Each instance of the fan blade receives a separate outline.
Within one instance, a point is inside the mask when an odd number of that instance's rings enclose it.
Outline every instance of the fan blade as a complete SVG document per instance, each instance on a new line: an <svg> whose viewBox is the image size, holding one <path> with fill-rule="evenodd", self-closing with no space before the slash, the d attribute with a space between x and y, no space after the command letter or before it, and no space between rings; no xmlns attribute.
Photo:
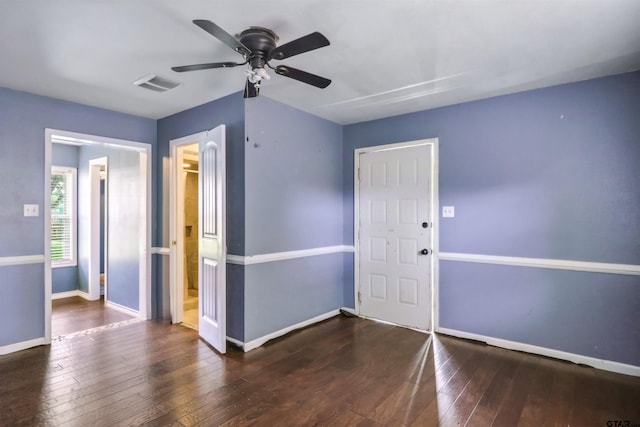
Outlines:
<svg viewBox="0 0 640 427"><path fill-rule="evenodd" d="M244 98L250 98L257 97L259 94L259 88L256 88L254 84L252 83L247 79L244 91Z"/></svg>
<svg viewBox="0 0 640 427"><path fill-rule="evenodd" d="M329 41L325 36L318 32L314 32L275 48L271 51L270 59L282 60L299 54L327 46L331 43Z"/></svg>
<svg viewBox="0 0 640 427"><path fill-rule="evenodd" d="M178 72L192 71L208 69L223 68L227 68L234 67L240 65L244 65L244 63L224 62L220 62L216 63L210 63L190 65L174 67L171 68L173 71Z"/></svg>
<svg viewBox="0 0 640 427"><path fill-rule="evenodd" d="M287 66L278 66L274 69L277 74L297 80L319 88L326 88L332 82L329 79L300 70Z"/></svg>
<svg viewBox="0 0 640 427"><path fill-rule="evenodd" d="M251 53L250 49L248 48L234 37L223 29L214 23L210 21L206 20L193 20L193 23L201 28L218 39L225 44L237 52L246 55L250 55Z"/></svg>

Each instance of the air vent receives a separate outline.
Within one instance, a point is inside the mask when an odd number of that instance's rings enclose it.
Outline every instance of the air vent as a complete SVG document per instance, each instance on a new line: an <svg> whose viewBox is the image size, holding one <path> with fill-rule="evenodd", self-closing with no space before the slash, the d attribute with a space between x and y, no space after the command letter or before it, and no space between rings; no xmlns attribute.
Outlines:
<svg viewBox="0 0 640 427"><path fill-rule="evenodd" d="M147 89L158 92L164 92L175 88L181 85L181 83L174 82L165 78L152 74L150 74L134 82L134 84Z"/></svg>

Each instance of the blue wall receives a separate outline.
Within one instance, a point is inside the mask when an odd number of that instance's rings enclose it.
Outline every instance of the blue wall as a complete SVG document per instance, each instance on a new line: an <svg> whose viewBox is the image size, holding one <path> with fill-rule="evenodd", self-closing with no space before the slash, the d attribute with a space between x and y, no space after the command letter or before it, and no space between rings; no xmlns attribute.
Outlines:
<svg viewBox="0 0 640 427"><path fill-rule="evenodd" d="M169 140L212 128L222 123L227 124L227 182L228 254L251 255L353 243L353 152L354 148L435 137L440 140L440 205L456 205L456 218L440 220L440 251L447 252L633 264L640 265L640 143L640 71L351 125L342 127L263 97L244 101L239 93L156 121L0 88L0 152L12 154L0 157L0 180L14 185L0 187L0 218L0 257L44 254L44 219L22 217L23 203L44 203L44 128L48 127L154 144L153 246L168 246L167 202L163 188L168 176ZM639 276L631 276L440 261L440 323L442 327L636 365L640 365ZM228 268L228 335L245 342L341 306L353 306L353 255L337 254L309 258ZM0 329L0 346L43 336L43 264L0 267L0 323L20 327ZM155 317L162 317L168 306L167 258L154 256L153 299Z"/></svg>
<svg viewBox="0 0 640 427"><path fill-rule="evenodd" d="M52 146L52 166L58 166L78 168L79 160L79 146L55 143Z"/></svg>
<svg viewBox="0 0 640 427"><path fill-rule="evenodd" d="M120 113L7 89L0 87L0 154L0 182L13 184L0 186L0 200L4 201L0 206L0 257L8 257L44 254L44 219L43 214L44 198L48 196L50 190L44 188L44 148L45 128L50 128L156 144L156 121ZM44 337L44 279L43 264L28 264L26 265L0 267L0 324L16 326L0 328L0 346ZM37 203L40 207L40 217L23 217L23 205L27 203Z"/></svg>
<svg viewBox="0 0 640 427"><path fill-rule="evenodd" d="M0 347L44 336L44 298L43 294L44 274L44 264L31 264L27 265L4 266L0 268L0 319L3 323L0 329Z"/></svg>
<svg viewBox="0 0 640 427"><path fill-rule="evenodd" d="M264 97L247 99L245 106L246 145L245 152L245 246L247 255L255 255L341 245L343 221L342 216L342 131L341 126ZM342 253L245 266L245 342L254 339L341 307L344 287Z"/></svg>
<svg viewBox="0 0 640 427"><path fill-rule="evenodd" d="M245 198L246 254L251 255L313 248L342 244L342 131L341 126L265 97L247 99L245 112L246 129L245 170L246 191Z"/></svg>
<svg viewBox="0 0 640 427"><path fill-rule="evenodd" d="M77 266L57 267L52 267L52 293L66 292L78 290L78 267ZM79 146L60 144L52 144L52 166L60 166L78 168L79 160ZM76 246L77 244L77 226L76 228Z"/></svg>
<svg viewBox="0 0 640 427"><path fill-rule="evenodd" d="M455 205L456 218L440 220L440 251L461 253L631 264L640 264L640 122L640 71L606 78L575 83L362 123L344 127L344 243L353 243L353 149L360 147L438 137L440 145L439 205ZM440 265L440 326L601 358L640 365L640 322L635 321L640 310L640 277L542 270L442 261ZM345 289L345 302L353 304L353 288Z"/></svg>

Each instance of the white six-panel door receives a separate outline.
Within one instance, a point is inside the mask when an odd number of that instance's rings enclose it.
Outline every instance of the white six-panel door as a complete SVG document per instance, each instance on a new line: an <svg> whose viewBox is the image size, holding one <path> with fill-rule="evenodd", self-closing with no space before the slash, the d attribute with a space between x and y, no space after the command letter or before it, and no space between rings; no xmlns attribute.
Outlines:
<svg viewBox="0 0 640 427"><path fill-rule="evenodd" d="M431 191L432 144L419 145L358 153L359 167L357 182L358 190L357 246L356 263L358 263L357 306L361 315L406 326L427 330L431 329L432 226Z"/></svg>
<svg viewBox="0 0 640 427"><path fill-rule="evenodd" d="M221 125L210 131L199 141L199 296L199 335L217 350L224 354L226 350L226 271L225 210L225 126Z"/></svg>

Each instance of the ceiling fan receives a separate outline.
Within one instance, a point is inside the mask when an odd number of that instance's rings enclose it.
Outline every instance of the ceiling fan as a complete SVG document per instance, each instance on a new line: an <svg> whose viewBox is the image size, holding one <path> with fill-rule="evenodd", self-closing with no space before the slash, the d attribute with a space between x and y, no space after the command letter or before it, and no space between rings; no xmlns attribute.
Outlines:
<svg viewBox="0 0 640 427"><path fill-rule="evenodd" d="M281 60L329 45L329 40L319 32L314 32L279 46L277 44L279 37L271 30L266 28L253 26L234 37L213 22L206 20L193 20L194 24L215 37L238 53L244 58L244 62L219 62L172 67L173 71L180 72L219 68L229 68L249 64L244 93L245 98L258 97L261 81L271 79L265 67L272 69L277 74L294 79L319 88L325 88L331 83L329 79L284 65L272 66L268 61L275 60Z"/></svg>

